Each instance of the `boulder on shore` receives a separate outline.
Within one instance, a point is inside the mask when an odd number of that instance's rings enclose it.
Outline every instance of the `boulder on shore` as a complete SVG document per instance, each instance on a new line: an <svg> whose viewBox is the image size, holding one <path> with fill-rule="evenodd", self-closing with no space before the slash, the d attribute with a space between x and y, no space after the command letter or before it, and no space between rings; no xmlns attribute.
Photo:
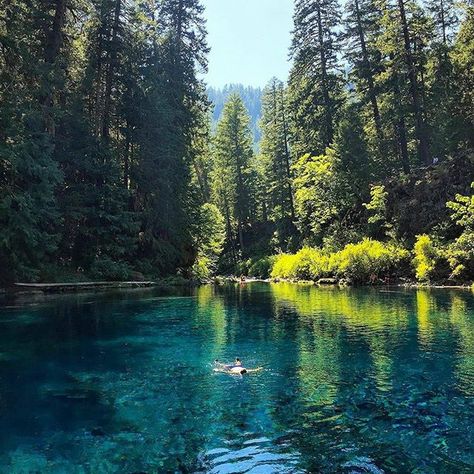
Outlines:
<svg viewBox="0 0 474 474"><path fill-rule="evenodd" d="M338 284L338 280L335 278L320 278L317 282L318 285L336 285Z"/></svg>

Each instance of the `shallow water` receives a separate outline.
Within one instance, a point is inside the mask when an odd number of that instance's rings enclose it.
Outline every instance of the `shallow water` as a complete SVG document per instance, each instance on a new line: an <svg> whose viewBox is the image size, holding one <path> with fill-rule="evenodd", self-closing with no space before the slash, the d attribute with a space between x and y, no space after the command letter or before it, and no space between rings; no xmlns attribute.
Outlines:
<svg viewBox="0 0 474 474"><path fill-rule="evenodd" d="M61 296L0 306L0 473L253 473L453 473L474 472L474 294L460 291L381 289L324 289L286 284L255 284L211 288L207 287L168 296L153 291ZM212 372L213 359L230 360L239 355L247 366L265 366L264 371L242 377Z"/></svg>

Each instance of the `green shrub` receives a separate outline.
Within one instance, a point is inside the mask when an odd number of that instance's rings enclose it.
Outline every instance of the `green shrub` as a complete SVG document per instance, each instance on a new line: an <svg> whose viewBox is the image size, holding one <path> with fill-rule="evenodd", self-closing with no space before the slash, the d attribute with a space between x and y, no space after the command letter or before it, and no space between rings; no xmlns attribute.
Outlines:
<svg viewBox="0 0 474 474"><path fill-rule="evenodd" d="M295 254L281 254L276 256L271 273L271 278L278 278L289 279L296 278L296 260L297 258Z"/></svg>
<svg viewBox="0 0 474 474"><path fill-rule="evenodd" d="M275 256L266 256L255 260L256 259L251 259L248 269L248 275L258 278L269 278L272 267L274 262L276 258Z"/></svg>
<svg viewBox="0 0 474 474"><path fill-rule="evenodd" d="M432 240L427 234L417 236L413 251L414 253L413 263L417 280L422 281L429 281L435 271L436 261L438 253Z"/></svg>
<svg viewBox="0 0 474 474"><path fill-rule="evenodd" d="M203 256L199 256L194 263L191 270L191 274L193 278L199 281L205 281L210 279L213 274L213 263L209 257Z"/></svg>
<svg viewBox="0 0 474 474"><path fill-rule="evenodd" d="M454 201L447 202L447 207L452 210L451 219L464 230L462 234L453 242L446 247L446 257L451 270L450 278L460 278L465 279L474 278L474 194L467 196L457 194ZM472 183L470 188L474 189L474 183Z"/></svg>
<svg viewBox="0 0 474 474"><path fill-rule="evenodd" d="M90 274L92 278L97 279L109 281L125 281L129 279L130 273L130 267L124 262L118 262L113 260L108 257L103 257L95 260L90 269Z"/></svg>
<svg viewBox="0 0 474 474"><path fill-rule="evenodd" d="M319 249L305 247L295 254L282 254L276 257L271 274L272 278L282 278L306 280L315 280L327 275L330 271L328 266L329 262L329 256Z"/></svg>
<svg viewBox="0 0 474 474"><path fill-rule="evenodd" d="M349 278L356 282L369 282L372 276L378 278L389 275L403 267L409 256L408 251L394 244L387 244L369 239L365 239L358 243L346 245L340 252L327 253L323 250L311 248L304 248L295 254L281 254L276 259L271 274L272 278L305 279L315 280L328 276Z"/></svg>
<svg viewBox="0 0 474 474"><path fill-rule="evenodd" d="M474 279L474 233L465 232L453 242L448 245L445 250L444 255L449 265L451 271L450 278L463 280Z"/></svg>
<svg viewBox="0 0 474 474"><path fill-rule="evenodd" d="M365 239L356 244L349 244L342 250L333 256L331 266L337 276L349 278L357 282L366 282L372 279L373 277L378 278L389 276L398 269L402 267L404 261L408 259L409 255L408 251L394 244L388 243L384 243L370 239Z"/></svg>

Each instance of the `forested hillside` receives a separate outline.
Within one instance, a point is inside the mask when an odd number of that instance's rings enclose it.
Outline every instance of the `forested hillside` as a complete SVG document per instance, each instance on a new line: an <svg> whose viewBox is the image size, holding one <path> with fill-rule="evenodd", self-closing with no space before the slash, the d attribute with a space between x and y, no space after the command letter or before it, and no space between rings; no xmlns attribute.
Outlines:
<svg viewBox="0 0 474 474"><path fill-rule="evenodd" d="M470 185L474 180L474 7L468 3L433 0L425 2L349 0L342 7L337 0L295 0L291 56L293 64L288 83L272 78L263 91L232 85L221 91L207 88L202 79L208 51L203 8L199 0L90 0L78 1L0 0L0 277L2 284L20 280L119 279L177 274L204 279L216 273L242 272L291 278L348 277L361 282L393 276L416 277L420 280L467 281L474 278L474 200ZM258 114L261 137L258 155L253 144ZM215 103L213 128L209 98Z"/></svg>
<svg viewBox="0 0 474 474"><path fill-rule="evenodd" d="M58 0L50 1L0 0L0 277L2 281L56 279L71 272L80 280L87 277L113 279L129 278L131 269L150 274L167 274L192 265L196 254L193 227L200 204L191 182L191 168L199 149L196 145L207 116L207 98L204 84L197 78L197 73L206 69L207 44L202 5L198 0L129 1L117 0Z"/></svg>
<svg viewBox="0 0 474 474"><path fill-rule="evenodd" d="M222 87L224 88L208 87L207 92L213 107L212 120L214 130L217 123L220 118L225 104L231 94L235 93L241 97L250 117L250 125L253 135L253 140L256 146L260 142L261 134L258 124L261 112L261 105L262 89L249 86L245 86L241 84L232 84Z"/></svg>
<svg viewBox="0 0 474 474"><path fill-rule="evenodd" d="M388 280L392 277L416 277L420 280L465 281L474 278L474 203L470 186L474 178L474 96L472 87L474 78L474 8L466 4L433 0L425 4L414 2L376 2L372 0L348 0L342 8L338 0L296 0L295 4L293 40L290 52L293 62L288 85L274 79L263 89L260 154L251 158L246 144L248 118L234 96L226 106L216 136L217 142L227 141L226 162L221 159L213 161L219 181L234 182L223 201L216 201L228 223L225 252L220 260L221 270L267 275L271 268L273 277L312 279L324 277L344 278L362 282ZM296 255L285 253L301 249Z"/></svg>

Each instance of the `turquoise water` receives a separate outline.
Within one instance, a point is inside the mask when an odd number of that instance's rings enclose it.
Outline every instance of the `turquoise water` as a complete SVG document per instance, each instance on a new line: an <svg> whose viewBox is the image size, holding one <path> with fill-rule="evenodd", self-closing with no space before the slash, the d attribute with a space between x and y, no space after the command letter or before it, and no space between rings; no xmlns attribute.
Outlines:
<svg viewBox="0 0 474 474"><path fill-rule="evenodd" d="M167 295L153 291L95 295L49 297L40 301L6 302L0 309L0 473L304 473L474 473L474 296L471 292L386 289L320 289L283 283L201 288ZM212 372L213 359L230 360L239 355L247 366L265 366L262 372L241 377Z"/></svg>

